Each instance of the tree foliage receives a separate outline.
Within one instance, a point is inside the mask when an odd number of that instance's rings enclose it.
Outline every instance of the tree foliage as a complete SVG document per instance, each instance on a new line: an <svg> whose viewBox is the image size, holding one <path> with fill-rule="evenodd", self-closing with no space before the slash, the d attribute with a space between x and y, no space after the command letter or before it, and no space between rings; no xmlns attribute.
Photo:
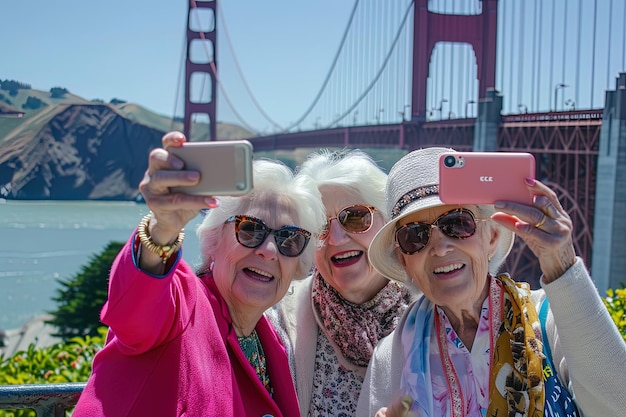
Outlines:
<svg viewBox="0 0 626 417"><path fill-rule="evenodd" d="M75 382L86 382L91 373L93 357L103 347L106 336L107 328L103 326L99 328L96 336L88 336L84 338L76 337L65 342L42 348L36 348L34 344L30 344L27 350L18 352L10 357L5 357L0 353L0 385L47 384L57 384ZM19 409L15 410L0 410L0 417L35 417L35 412L31 409Z"/></svg>
<svg viewBox="0 0 626 417"><path fill-rule="evenodd" d="M19 89L31 89L31 85L29 84L13 80L7 80L0 80L0 89L5 90L9 92L10 96L16 96Z"/></svg>
<svg viewBox="0 0 626 417"><path fill-rule="evenodd" d="M27 109L31 109L35 110L46 105L45 104L41 99L32 96L28 96L26 101L22 106L22 108Z"/></svg>
<svg viewBox="0 0 626 417"><path fill-rule="evenodd" d="M69 91L65 88L58 87L54 87L50 89L51 98L63 98Z"/></svg>
<svg viewBox="0 0 626 417"><path fill-rule="evenodd" d="M51 299L58 303L58 309L49 313L54 317L48 322L59 330L54 335L65 340L75 336L98 335L98 327L103 325L99 319L100 311L107 298L108 291L108 277L114 259L123 246L122 242L110 242L101 253L93 257L89 263L81 269L77 275L67 280L59 280L61 288L57 289L57 295Z"/></svg>

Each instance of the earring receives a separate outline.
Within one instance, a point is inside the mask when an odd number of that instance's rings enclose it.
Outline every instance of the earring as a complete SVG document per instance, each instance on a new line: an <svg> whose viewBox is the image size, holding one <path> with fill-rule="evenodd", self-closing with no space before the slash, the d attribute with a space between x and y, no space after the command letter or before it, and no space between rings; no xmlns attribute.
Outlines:
<svg viewBox="0 0 626 417"><path fill-rule="evenodd" d="M488 254L488 262L490 262L492 258L492 255L490 254Z"/></svg>

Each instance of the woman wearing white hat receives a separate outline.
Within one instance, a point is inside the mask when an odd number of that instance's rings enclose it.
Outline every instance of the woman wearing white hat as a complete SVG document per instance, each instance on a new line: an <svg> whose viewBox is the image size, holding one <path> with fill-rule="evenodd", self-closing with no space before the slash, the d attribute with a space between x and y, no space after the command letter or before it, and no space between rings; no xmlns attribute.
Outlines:
<svg viewBox="0 0 626 417"><path fill-rule="evenodd" d="M539 181L526 179L527 187L535 197L532 206L502 201L492 205L444 205L438 196L439 155L453 150L445 148L429 148L411 152L396 163L389 173L386 190L388 215L391 219L375 236L369 250L370 263L384 275L394 280L414 284L425 294L406 311L394 332L379 342L371 360L359 399L358 416L563 416L623 416L626 409L626 390L622 381L626 367L626 345L608 313L581 259L576 256L572 241L572 222L553 191ZM531 291L528 285L514 281L506 274L497 275L513 243L517 233L538 258L542 273L541 290Z"/></svg>

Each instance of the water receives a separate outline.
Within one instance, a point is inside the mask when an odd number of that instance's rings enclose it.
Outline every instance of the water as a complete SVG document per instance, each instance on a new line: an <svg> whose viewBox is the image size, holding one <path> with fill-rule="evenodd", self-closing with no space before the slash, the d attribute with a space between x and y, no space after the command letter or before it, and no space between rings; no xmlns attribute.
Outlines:
<svg viewBox="0 0 626 417"><path fill-rule="evenodd" d="M148 209L144 204L97 202L21 202L0 200L0 329L18 328L32 317L56 309L56 303L52 299L59 287L58 280L66 280L74 276L111 241L125 242ZM183 247L183 257L194 265L198 263L199 253L197 239L193 231L202 218L198 217L187 226L188 231Z"/></svg>

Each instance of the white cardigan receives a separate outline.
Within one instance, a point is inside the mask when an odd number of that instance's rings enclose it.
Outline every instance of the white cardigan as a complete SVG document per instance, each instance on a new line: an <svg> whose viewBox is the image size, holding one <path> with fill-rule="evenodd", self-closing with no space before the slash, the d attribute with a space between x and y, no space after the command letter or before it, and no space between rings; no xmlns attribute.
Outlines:
<svg viewBox="0 0 626 417"><path fill-rule="evenodd" d="M537 309L547 294L550 302L550 311L547 318L546 329L552 353L552 359L561 382L573 394L580 411L587 417L626 417L626 344L605 307L581 259L580 259L562 276L550 284L542 284L542 290L532 291L532 299ZM376 347L363 384L356 413L356 417L371 417L382 407L388 407L392 399L401 396L400 383L404 355L400 339L409 307L394 332L382 339Z"/></svg>

